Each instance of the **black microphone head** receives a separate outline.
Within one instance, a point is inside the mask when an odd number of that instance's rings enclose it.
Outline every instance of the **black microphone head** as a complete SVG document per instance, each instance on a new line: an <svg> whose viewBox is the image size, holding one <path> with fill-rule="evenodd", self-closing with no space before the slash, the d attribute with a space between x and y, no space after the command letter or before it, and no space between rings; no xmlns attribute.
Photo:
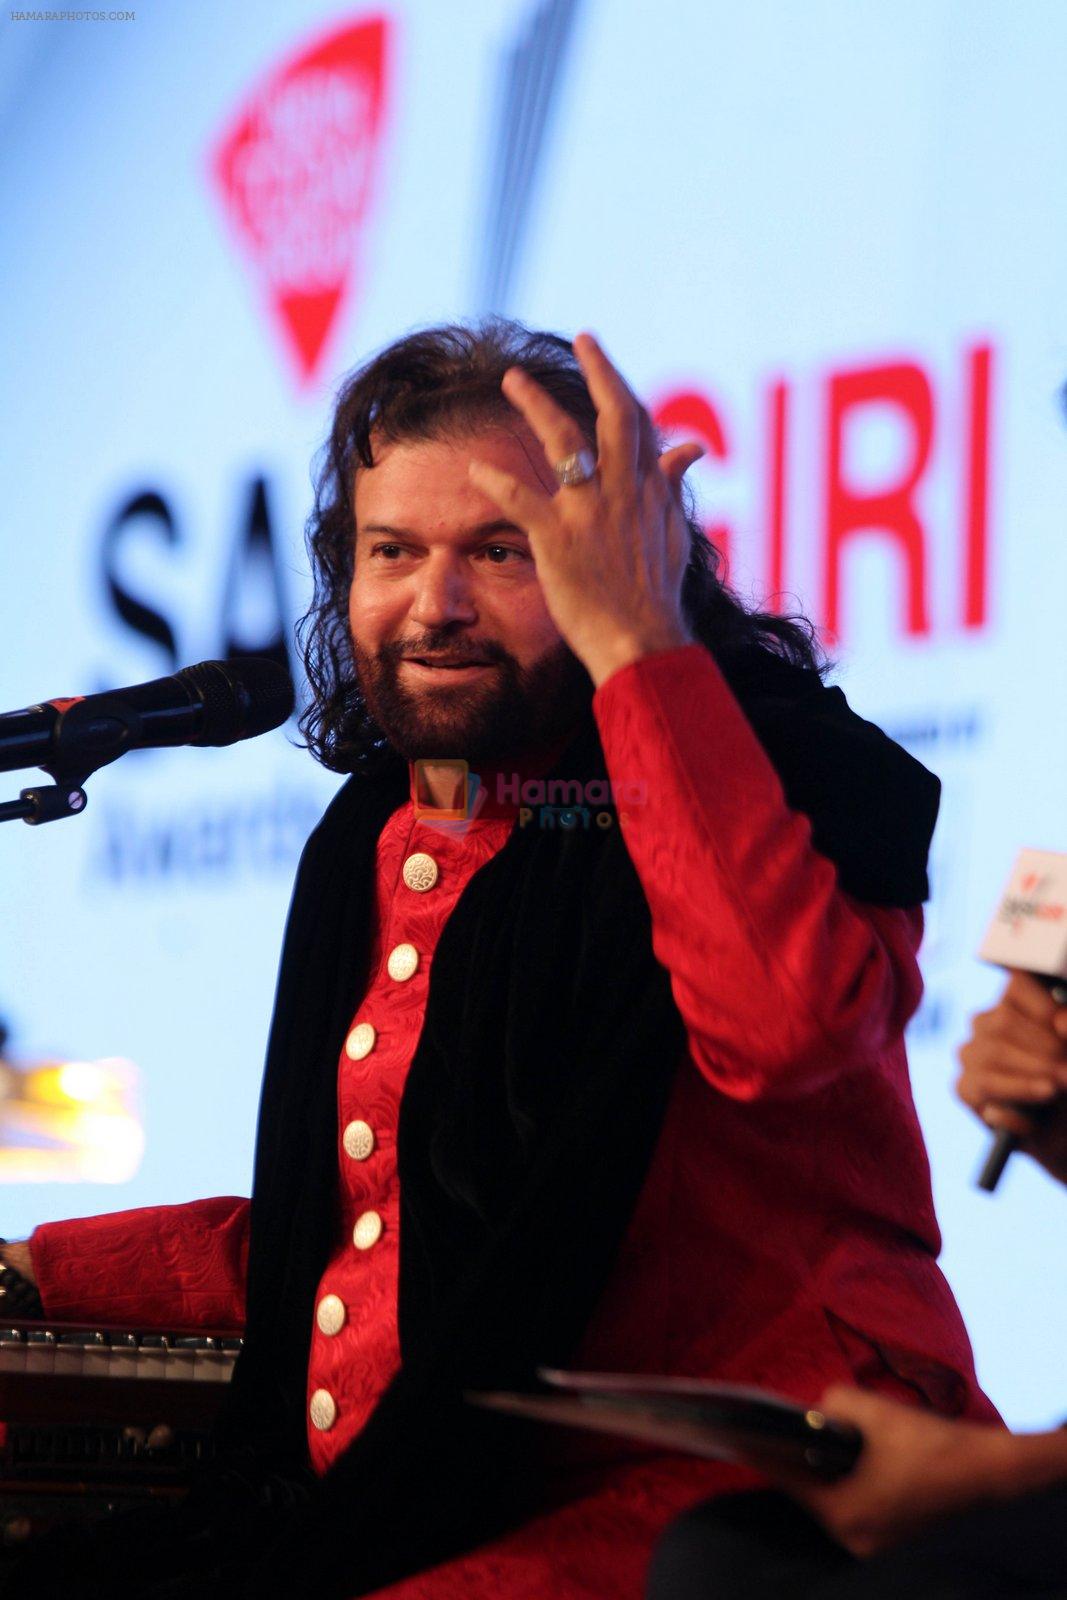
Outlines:
<svg viewBox="0 0 1067 1600"><path fill-rule="evenodd" d="M264 658L248 657L225 661L205 662L183 669L176 675L203 706L204 720L200 733L191 743L201 746L223 746L267 732L283 724L292 713L295 697L291 677L278 663Z"/></svg>

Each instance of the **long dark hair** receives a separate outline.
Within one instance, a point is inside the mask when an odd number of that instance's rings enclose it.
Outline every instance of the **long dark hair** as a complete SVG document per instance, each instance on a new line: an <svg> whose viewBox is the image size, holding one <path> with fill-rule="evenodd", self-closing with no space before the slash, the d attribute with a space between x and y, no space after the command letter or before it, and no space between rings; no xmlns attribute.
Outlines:
<svg viewBox="0 0 1067 1600"><path fill-rule="evenodd" d="M531 331L516 321L493 317L474 325L450 325L419 330L391 345L349 375L339 389L331 431L315 462L315 501L305 534L314 582L311 606L296 628L312 698L298 723L310 750L327 768L343 773L368 768L388 747L366 710L353 663L347 604L354 559L356 473L373 465L372 437L381 441L421 440L471 432L516 416L499 389L507 368L519 365L534 378L579 425L587 439L595 445L596 412L570 342L554 334ZM691 548L682 591L683 610L691 630L728 672L739 670L756 655L770 654L793 667L819 674L826 669L811 624L801 616L788 617L746 608L721 579L721 557L696 520L687 501Z"/></svg>

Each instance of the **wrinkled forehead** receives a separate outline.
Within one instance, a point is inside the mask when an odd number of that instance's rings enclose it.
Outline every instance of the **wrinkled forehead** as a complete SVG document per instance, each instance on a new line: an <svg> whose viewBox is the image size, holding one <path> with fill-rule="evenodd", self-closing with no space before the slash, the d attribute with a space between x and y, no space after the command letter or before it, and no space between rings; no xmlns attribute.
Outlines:
<svg viewBox="0 0 1067 1600"><path fill-rule="evenodd" d="M357 529L369 522L403 526L462 518L477 521L500 515L499 508L471 483L467 471L472 460L486 461L528 485L551 492L556 486L541 445L522 418L478 429L451 432L429 439L372 439L374 466L357 470L353 487Z"/></svg>
<svg viewBox="0 0 1067 1600"><path fill-rule="evenodd" d="M405 457L417 452L464 453L470 456L483 452L486 442L504 443L509 440L519 444L521 448L543 459L544 451L529 425L519 413L509 408L501 415L489 415L475 423L460 419L450 422L443 422L427 433L396 436L379 429L372 430L369 439L373 463L371 468L360 467L357 472L372 472L398 456Z"/></svg>

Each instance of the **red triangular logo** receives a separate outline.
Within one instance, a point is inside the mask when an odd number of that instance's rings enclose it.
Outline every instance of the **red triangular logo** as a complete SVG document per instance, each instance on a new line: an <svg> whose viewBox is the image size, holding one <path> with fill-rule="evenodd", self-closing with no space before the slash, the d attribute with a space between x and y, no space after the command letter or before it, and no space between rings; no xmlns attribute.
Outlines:
<svg viewBox="0 0 1067 1600"><path fill-rule="evenodd" d="M376 15L336 31L283 63L252 94L211 155L212 176L238 243L269 305L301 385L314 379L356 274L359 242L373 191L386 96L388 19Z"/></svg>

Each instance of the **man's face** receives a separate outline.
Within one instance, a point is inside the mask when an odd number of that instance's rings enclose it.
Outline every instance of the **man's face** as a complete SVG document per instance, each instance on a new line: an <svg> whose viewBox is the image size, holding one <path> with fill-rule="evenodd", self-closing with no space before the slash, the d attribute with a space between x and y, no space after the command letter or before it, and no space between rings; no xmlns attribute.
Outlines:
<svg viewBox="0 0 1067 1600"><path fill-rule="evenodd" d="M392 443L375 448L375 467L358 470L355 489L356 543L349 612L355 664L369 712L394 747L409 760L438 756L497 763L557 742L569 732L590 695L589 676L562 639L545 606L527 538L468 480L468 463L476 457L498 466L528 485L551 492L555 487L536 439L521 422L439 440Z"/></svg>

